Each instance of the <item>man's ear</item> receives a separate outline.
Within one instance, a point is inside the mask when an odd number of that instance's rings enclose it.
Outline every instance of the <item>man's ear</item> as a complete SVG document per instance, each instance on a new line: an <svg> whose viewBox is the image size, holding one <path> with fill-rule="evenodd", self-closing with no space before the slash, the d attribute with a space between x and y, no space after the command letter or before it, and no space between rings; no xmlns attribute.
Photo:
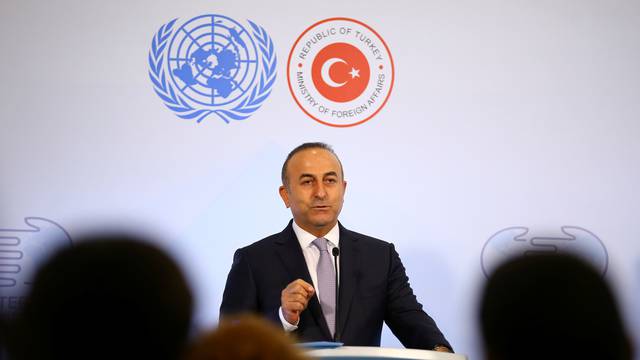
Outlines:
<svg viewBox="0 0 640 360"><path fill-rule="evenodd" d="M290 205L289 196L288 191L284 185L281 185L279 188L279 193L287 209L288 207L289 209Z"/></svg>

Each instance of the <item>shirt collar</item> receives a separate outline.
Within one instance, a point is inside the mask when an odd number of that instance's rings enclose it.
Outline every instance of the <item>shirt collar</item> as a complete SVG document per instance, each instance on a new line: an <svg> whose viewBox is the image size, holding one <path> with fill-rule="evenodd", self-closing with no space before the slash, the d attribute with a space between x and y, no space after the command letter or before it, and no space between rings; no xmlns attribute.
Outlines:
<svg viewBox="0 0 640 360"><path fill-rule="evenodd" d="M303 249L313 245L312 243L317 237L301 228L294 220L292 226L295 234L300 244ZM339 247L339 227L337 222L336 225L325 235L323 237L328 240L329 244L335 247Z"/></svg>

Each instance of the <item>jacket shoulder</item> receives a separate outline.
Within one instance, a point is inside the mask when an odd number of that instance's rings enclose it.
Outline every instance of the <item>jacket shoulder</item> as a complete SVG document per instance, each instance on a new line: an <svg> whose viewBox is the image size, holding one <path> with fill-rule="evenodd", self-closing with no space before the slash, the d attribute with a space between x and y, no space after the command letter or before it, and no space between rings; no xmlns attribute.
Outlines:
<svg viewBox="0 0 640 360"><path fill-rule="evenodd" d="M258 252L258 253L264 251L273 247L277 241L281 240L281 233L277 233L268 236L251 244L238 249L237 251L252 254Z"/></svg>
<svg viewBox="0 0 640 360"><path fill-rule="evenodd" d="M378 249L387 249L394 246L389 242L357 232L343 228L342 229L342 235L355 241L365 246Z"/></svg>
<svg viewBox="0 0 640 360"><path fill-rule="evenodd" d="M285 229L280 232L270 235L249 245L243 247L237 250L236 253L246 254L250 256L254 256L255 255L260 256L265 254L271 251L276 248L276 244L282 244L286 242L291 240L291 237L295 237L290 223Z"/></svg>

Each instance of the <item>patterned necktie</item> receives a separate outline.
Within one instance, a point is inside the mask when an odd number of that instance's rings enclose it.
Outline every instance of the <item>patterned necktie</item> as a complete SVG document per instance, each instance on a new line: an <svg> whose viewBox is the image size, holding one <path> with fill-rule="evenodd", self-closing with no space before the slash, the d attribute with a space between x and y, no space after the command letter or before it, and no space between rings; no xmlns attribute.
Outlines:
<svg viewBox="0 0 640 360"><path fill-rule="evenodd" d="M331 260L331 256L328 251L327 245L328 241L324 238L317 238L312 242L320 251L320 258L317 267L317 276L318 286L320 294L319 298L323 314L332 336L335 334L335 305L336 290L334 265Z"/></svg>

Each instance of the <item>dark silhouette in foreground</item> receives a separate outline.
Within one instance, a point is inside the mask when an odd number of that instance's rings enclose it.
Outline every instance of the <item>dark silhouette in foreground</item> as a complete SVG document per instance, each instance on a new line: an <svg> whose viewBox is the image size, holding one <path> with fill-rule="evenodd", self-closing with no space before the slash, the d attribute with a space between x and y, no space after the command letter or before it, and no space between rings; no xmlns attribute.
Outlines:
<svg viewBox="0 0 640 360"><path fill-rule="evenodd" d="M186 343L191 321L193 296L179 268L169 256L143 239L124 235L97 235L78 240L76 245L61 251L46 262L36 275L32 289L21 312L12 327L10 342L10 355L12 360L40 359L178 359L182 354Z"/></svg>
<svg viewBox="0 0 640 360"><path fill-rule="evenodd" d="M535 255L516 258L502 265L490 276L483 293L480 306L480 321L487 359L494 360L519 359L586 359L631 360L632 352L615 299L608 285L591 266L576 258L568 255Z"/></svg>

